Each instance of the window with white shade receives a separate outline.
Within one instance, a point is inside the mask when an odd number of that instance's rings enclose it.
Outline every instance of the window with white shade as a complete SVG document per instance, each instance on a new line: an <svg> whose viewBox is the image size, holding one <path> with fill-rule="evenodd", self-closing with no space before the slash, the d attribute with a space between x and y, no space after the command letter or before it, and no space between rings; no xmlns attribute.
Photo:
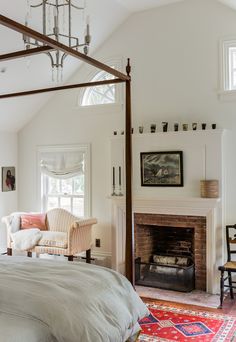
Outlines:
<svg viewBox="0 0 236 342"><path fill-rule="evenodd" d="M89 150L89 146L85 145L80 145L75 147L44 147L39 150L40 185L41 205L42 210L45 211L55 208L63 208L78 216L90 216L90 189Z"/></svg>

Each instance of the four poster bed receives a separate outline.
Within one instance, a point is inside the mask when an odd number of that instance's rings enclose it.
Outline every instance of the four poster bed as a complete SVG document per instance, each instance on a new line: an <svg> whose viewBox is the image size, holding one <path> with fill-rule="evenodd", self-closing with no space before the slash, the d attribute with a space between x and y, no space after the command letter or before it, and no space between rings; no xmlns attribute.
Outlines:
<svg viewBox="0 0 236 342"><path fill-rule="evenodd" d="M67 342L79 341L84 342L115 342L134 341L138 329L138 320L148 314L148 310L133 289L134 281L134 241L132 221L132 196L131 173L132 150L131 141L131 84L129 59L126 69L126 75L102 63L21 24L0 14L0 24L43 43L45 46L0 55L0 61L3 61L56 50L61 51L109 73L116 77L111 80L61 86L0 95L0 99L75 88L88 87L112 83L125 83L126 91L125 131L126 201L126 278L114 271L101 267L80 263L75 264L63 262L46 260L8 257L0 257L0 333L5 342L12 342L18 340L34 342L44 341Z"/></svg>

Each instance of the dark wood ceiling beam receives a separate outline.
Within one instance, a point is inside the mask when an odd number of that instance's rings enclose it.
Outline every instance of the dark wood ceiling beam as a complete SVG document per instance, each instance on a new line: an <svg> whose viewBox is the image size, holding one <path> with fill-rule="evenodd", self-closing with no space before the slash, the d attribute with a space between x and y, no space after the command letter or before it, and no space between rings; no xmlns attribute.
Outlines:
<svg viewBox="0 0 236 342"><path fill-rule="evenodd" d="M53 48L61 51L65 53L83 61L95 67L105 71L108 73L125 81L129 81L130 77L94 59L71 48L52 39L47 36L40 33L32 29L13 20L5 16L0 15L0 24L18 32L25 35L37 40Z"/></svg>
<svg viewBox="0 0 236 342"><path fill-rule="evenodd" d="M0 55L0 62L3 61L9 60L26 57L29 56L38 54L43 53L49 52L55 49L49 46L43 46L41 47L33 48L25 50L21 50L5 54Z"/></svg>
<svg viewBox="0 0 236 342"><path fill-rule="evenodd" d="M23 96L32 95L49 92L64 90L72 89L76 88L91 87L109 84L113 84L122 83L124 82L124 80L117 78L115 79L99 81L84 83L76 84L66 85L55 87L36 89L32 90L5 94L0 95L0 99L4 99L9 98Z"/></svg>

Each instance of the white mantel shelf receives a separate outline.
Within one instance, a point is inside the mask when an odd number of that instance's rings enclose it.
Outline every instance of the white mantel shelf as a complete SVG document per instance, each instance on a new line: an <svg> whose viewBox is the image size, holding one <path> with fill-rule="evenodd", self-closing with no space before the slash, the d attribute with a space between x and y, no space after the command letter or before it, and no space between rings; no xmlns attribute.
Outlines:
<svg viewBox="0 0 236 342"><path fill-rule="evenodd" d="M213 209L218 207L221 202L221 198L208 198L192 197L158 198L137 198L132 199L133 208L133 212L137 211L141 213L150 213L169 214L194 215L199 216L206 215L209 210ZM113 203L120 207L125 208L125 196L115 196L111 198ZM186 208L186 214L183 212Z"/></svg>
<svg viewBox="0 0 236 342"><path fill-rule="evenodd" d="M206 243L207 253L206 258L207 280L207 293L218 293L218 275L217 264L222 263L222 260L217 260L216 250L217 244L216 238L218 229L222 233L222 228L217 219L217 213L221 205L221 199L219 198L214 199L210 198L186 197L181 197L177 198L133 198L133 213L159 214L166 215L206 216ZM112 235L112 262L113 268L122 273L125 273L125 239L126 235L125 212L125 196L118 197L111 197L113 210L112 221L113 230Z"/></svg>

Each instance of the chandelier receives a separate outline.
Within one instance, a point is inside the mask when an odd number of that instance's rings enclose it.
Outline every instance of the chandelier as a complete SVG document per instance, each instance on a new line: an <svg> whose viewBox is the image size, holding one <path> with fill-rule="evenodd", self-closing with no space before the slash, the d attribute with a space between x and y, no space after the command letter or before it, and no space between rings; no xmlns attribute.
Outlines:
<svg viewBox="0 0 236 342"><path fill-rule="evenodd" d="M83 42L80 42L79 38L73 35L72 30L72 13L75 11L83 11L83 18L86 5L84 0L83 6L77 4L79 0L41 0L41 2L34 5L32 0L27 0L28 8L25 23L27 27L29 24L29 20L31 17L31 9L41 8L42 14L42 28L43 34L76 50L82 47L84 54L88 54L89 47L91 40L89 22L89 17L86 18L84 38ZM64 61L67 55L67 54L55 49L55 51L45 53L50 57L52 72L52 80L59 82L63 80L63 69ZM24 34L23 37L26 50L34 47L40 47L44 45L36 40L34 40Z"/></svg>

